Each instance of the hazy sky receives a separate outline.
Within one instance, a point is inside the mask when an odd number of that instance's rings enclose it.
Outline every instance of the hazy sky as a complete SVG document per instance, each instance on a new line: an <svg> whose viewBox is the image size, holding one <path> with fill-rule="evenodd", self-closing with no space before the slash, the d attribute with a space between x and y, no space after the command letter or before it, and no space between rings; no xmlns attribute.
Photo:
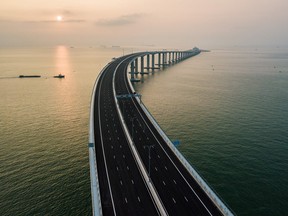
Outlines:
<svg viewBox="0 0 288 216"><path fill-rule="evenodd" d="M21 45L57 45L61 44L72 45L86 45L90 46L105 45L135 46L142 45L168 46L177 48L194 46L205 47L215 46L260 45L270 45L277 46L288 45L288 11L288 0L9 0L1 2L0 13L0 46ZM60 22L55 19L60 15L64 18Z"/></svg>

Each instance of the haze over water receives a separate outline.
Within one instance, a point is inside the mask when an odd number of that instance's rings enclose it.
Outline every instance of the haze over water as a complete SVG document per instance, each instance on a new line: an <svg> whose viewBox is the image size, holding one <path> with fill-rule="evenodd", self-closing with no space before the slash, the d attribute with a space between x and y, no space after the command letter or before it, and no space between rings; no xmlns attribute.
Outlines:
<svg viewBox="0 0 288 216"><path fill-rule="evenodd" d="M163 129L172 140L180 140L179 149L189 161L233 210L238 215L285 215L288 210L288 173L287 169L288 139L287 133L288 123L288 49L246 48L233 47L201 54L163 71L145 76L143 83L137 83L134 88L143 95L143 101ZM88 124L90 101L93 85L99 72L112 58L123 55L123 48L107 49L59 46L52 48L2 49L0 55L0 181L1 188L0 205L0 215L91 215L90 181L88 158ZM27 75L42 75L40 79L23 79L15 78L21 74ZM66 74L65 79L53 79L52 76L61 73ZM130 53L132 49L125 48L124 53Z"/></svg>

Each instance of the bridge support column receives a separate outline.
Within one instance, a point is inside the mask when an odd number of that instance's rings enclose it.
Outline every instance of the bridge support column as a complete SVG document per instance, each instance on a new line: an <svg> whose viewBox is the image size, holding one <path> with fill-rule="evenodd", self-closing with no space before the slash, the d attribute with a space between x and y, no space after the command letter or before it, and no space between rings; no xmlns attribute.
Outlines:
<svg viewBox="0 0 288 216"><path fill-rule="evenodd" d="M155 54L153 54L151 55L152 59L152 70L154 73L155 67Z"/></svg>
<svg viewBox="0 0 288 216"><path fill-rule="evenodd" d="M146 74L149 72L145 72L144 69L144 56L141 56L141 69L140 73L141 75Z"/></svg>
<svg viewBox="0 0 288 216"><path fill-rule="evenodd" d="M147 54L147 69L149 72L150 68L150 54Z"/></svg>
<svg viewBox="0 0 288 216"><path fill-rule="evenodd" d="M161 52L159 52L158 55L158 65L160 69L161 66Z"/></svg>
<svg viewBox="0 0 288 216"><path fill-rule="evenodd" d="M139 73L138 68L138 58L136 58L135 61L135 74L138 74Z"/></svg>
<svg viewBox="0 0 288 216"><path fill-rule="evenodd" d="M163 68L167 67L166 66L166 54L168 53L164 52L163 51L162 62Z"/></svg>
<svg viewBox="0 0 288 216"><path fill-rule="evenodd" d="M134 74L134 61L132 61L130 65L131 71L130 69L131 73L130 71L131 75L131 79L135 79Z"/></svg>

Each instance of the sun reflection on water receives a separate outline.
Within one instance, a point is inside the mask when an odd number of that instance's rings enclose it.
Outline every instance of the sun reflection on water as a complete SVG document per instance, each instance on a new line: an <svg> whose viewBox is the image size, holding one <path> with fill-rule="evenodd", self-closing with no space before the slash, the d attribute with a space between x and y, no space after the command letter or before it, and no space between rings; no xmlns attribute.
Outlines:
<svg viewBox="0 0 288 216"><path fill-rule="evenodd" d="M63 74L65 75L70 73L71 71L71 67L69 51L67 47L62 45L60 45L56 47L55 56L55 70L57 74Z"/></svg>

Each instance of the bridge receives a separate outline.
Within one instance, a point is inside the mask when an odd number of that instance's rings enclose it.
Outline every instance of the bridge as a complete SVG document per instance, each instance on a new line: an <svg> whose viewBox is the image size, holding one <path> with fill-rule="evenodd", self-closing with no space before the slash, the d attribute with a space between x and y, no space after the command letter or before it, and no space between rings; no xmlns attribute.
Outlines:
<svg viewBox="0 0 288 216"><path fill-rule="evenodd" d="M171 142L162 130L141 100L141 95L135 92L132 83L139 81L138 77L146 74L155 72L180 62L202 52L197 48L185 51L167 51L134 53L114 59L103 68L95 82L91 102L89 133L89 155L92 201L93 215L198 215L233 215L229 209L198 174Z"/></svg>

